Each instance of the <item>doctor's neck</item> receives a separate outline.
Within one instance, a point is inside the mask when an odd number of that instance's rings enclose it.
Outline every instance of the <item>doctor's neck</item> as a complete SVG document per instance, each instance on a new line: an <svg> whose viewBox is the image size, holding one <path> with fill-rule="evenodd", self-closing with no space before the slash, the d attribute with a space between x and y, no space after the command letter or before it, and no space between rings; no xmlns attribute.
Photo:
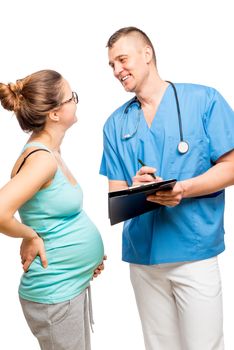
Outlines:
<svg viewBox="0 0 234 350"><path fill-rule="evenodd" d="M150 74L147 78L145 82L143 82L141 89L138 90L140 91L136 91L136 95L141 104L141 105L148 104L153 104L158 103L164 93L166 89L169 84L160 78L160 77L157 72L157 74Z"/></svg>

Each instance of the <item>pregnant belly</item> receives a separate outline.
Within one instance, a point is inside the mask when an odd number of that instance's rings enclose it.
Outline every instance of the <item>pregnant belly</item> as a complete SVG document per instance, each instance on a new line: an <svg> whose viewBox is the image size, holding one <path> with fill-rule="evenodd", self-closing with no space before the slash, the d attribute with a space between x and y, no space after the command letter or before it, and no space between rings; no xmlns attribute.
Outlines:
<svg viewBox="0 0 234 350"><path fill-rule="evenodd" d="M101 262L103 257L104 251L102 240L98 233L87 239L79 240L80 241L71 244L65 245L62 247L52 249L48 251L48 261L49 265L53 265L53 268L59 271L74 269L94 269Z"/></svg>
<svg viewBox="0 0 234 350"><path fill-rule="evenodd" d="M61 238L58 241L58 246L54 245L46 250L48 262L48 266L45 270L41 264L40 258L36 257L30 267L28 272L22 276L21 282L19 290L21 297L26 299L45 303L58 302L65 300L77 295L85 289L92 278L95 268L101 263L104 253L103 243L99 232L94 225L90 224L89 229L75 231L63 239L63 245Z"/></svg>
<svg viewBox="0 0 234 350"><path fill-rule="evenodd" d="M57 274L64 273L68 271L74 270L74 273L89 270L93 270L99 265L102 260L104 252L103 243L101 237L99 233L96 229L91 230L88 235L89 236L83 234L77 233L74 235L63 241L63 245L59 239L58 246L51 247L46 250L46 253L48 261L48 268L44 270L41 266L40 258L38 256L31 265L28 273L34 273L46 271L56 272Z"/></svg>

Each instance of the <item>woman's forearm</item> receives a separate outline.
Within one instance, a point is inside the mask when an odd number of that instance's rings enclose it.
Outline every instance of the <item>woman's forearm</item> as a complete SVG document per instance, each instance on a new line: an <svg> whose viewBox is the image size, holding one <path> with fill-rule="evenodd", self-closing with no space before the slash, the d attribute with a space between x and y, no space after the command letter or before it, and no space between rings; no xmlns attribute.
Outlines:
<svg viewBox="0 0 234 350"><path fill-rule="evenodd" d="M0 232L6 235L11 237L18 238L32 239L38 237L37 233L31 228L21 223L14 217L9 217L11 218L0 218Z"/></svg>

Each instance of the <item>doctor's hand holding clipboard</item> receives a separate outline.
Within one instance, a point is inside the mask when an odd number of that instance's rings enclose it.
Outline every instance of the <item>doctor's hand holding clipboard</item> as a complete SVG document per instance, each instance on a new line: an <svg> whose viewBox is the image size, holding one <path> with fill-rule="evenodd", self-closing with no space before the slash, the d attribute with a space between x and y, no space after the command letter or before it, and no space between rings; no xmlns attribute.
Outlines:
<svg viewBox="0 0 234 350"><path fill-rule="evenodd" d="M181 201L183 197L183 194L184 190L182 186L181 182L176 182L176 183L172 190L162 191L158 191L151 195L147 196L147 200L162 205L166 206L170 206L172 207L178 205ZM154 178L156 182L162 181L163 180L160 176L155 176L156 169L152 167L146 166L139 158L138 160L139 162L142 166L133 178L133 186L138 185L143 183L152 182L152 178Z"/></svg>

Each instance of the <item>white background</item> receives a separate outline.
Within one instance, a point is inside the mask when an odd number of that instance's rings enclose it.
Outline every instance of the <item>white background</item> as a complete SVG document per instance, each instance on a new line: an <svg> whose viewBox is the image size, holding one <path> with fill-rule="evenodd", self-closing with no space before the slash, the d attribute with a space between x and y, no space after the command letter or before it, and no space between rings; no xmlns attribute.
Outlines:
<svg viewBox="0 0 234 350"><path fill-rule="evenodd" d="M234 54L233 45L233 37L234 31L232 1L198 0L194 1L178 0L150 1L126 0L113 1L109 0L98 1L58 0L14 0L1 2L0 11L1 34L0 45L0 81L7 83L23 77L37 70L49 68L57 70L70 82L72 89L78 92L80 100L78 111L79 122L67 134L62 147L63 156L83 188L85 197L84 204L85 209L99 228L102 234L108 259L104 274L92 283L95 324L95 332L92 338L94 350L109 350L130 349L139 350L144 349L140 324L128 275L128 264L121 262L121 224L111 227L107 219L107 180L98 174L102 150L102 127L109 114L122 103L130 97L113 77L107 61L106 41L113 32L121 27L132 25L137 26L147 33L155 46L159 71L162 78L177 82L190 82L208 85L217 88L233 107L234 106L233 87L234 76L233 71ZM19 240L0 235L0 320L1 324L0 349L9 350L16 348L20 350L39 350L37 342L28 329L18 302L17 291L21 270L19 254ZM225 220L226 234L226 252L219 257L223 283L224 305L224 326L226 342L226 350L234 350L233 322L234 304L233 262L234 242L233 234L234 192L232 187L226 191L227 195ZM0 108L0 186L8 181L12 165L28 136L21 131L13 115Z"/></svg>

